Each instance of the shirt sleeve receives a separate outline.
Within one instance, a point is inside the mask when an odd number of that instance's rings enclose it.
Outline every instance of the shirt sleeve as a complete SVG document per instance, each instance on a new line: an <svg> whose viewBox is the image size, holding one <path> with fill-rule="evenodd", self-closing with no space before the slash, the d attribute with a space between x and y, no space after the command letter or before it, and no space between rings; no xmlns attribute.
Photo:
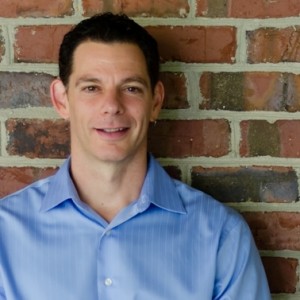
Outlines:
<svg viewBox="0 0 300 300"><path fill-rule="evenodd" d="M254 242L251 232L246 223L241 219L232 229L225 233L222 241L220 241L220 247L218 251L217 261L216 280L214 290L214 300L258 300L271 300L271 297L264 269L257 249Z"/></svg>
<svg viewBox="0 0 300 300"><path fill-rule="evenodd" d="M6 299L3 288L1 286L0 288L0 300L6 300Z"/></svg>
<svg viewBox="0 0 300 300"><path fill-rule="evenodd" d="M1 273L0 276L0 300L6 300L6 299L3 286L2 287Z"/></svg>

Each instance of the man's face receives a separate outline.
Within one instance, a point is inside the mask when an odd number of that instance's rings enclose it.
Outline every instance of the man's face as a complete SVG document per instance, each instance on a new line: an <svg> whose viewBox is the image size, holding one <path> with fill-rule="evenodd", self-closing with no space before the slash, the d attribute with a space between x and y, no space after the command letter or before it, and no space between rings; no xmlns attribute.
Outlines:
<svg viewBox="0 0 300 300"><path fill-rule="evenodd" d="M65 95L65 104L64 112L60 114L70 120L71 136L71 153L85 159L99 160L111 162L118 162L134 158L140 155L145 155L147 150L147 131L149 123L157 118L163 99L163 88L160 82L155 88L154 95L151 91L150 80L147 71L145 59L142 52L136 45L125 43L104 43L87 41L79 45L75 51L73 61L73 70L70 76L67 91Z"/></svg>

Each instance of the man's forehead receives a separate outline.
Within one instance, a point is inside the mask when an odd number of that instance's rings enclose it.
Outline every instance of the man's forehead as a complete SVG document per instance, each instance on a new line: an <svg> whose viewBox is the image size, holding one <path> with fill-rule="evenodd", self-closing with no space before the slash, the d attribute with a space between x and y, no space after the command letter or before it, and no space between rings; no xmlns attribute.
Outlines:
<svg viewBox="0 0 300 300"><path fill-rule="evenodd" d="M149 81L149 76L147 70L146 61L143 54L139 48L133 44L123 43L107 43L87 41L78 46L74 54L72 68L72 74L77 73L82 73L77 75L84 79L89 78L93 78L96 80L100 80L99 76L108 76L117 73L125 79L128 78L135 79L138 81Z"/></svg>

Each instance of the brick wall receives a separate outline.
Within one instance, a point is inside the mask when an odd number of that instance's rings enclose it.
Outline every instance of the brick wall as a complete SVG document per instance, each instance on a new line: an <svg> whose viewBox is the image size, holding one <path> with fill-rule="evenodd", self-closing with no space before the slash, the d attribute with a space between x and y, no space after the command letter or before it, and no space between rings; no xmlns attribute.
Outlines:
<svg viewBox="0 0 300 300"><path fill-rule="evenodd" d="M299 261L300 257L300 206L299 202L300 164L300 1L290 0L267 1L263 0L164 0L157 1L73 0L35 1L1 0L0 21L0 195L4 196L39 178L52 174L69 152L68 125L59 118L51 107L48 88L50 82L57 73L57 50L63 34L75 23L97 12L105 11L124 12L133 17L158 39L163 64L161 77L166 87L166 100L158 124L150 129L149 145L151 150L171 175L211 194L221 201L239 210L249 223L264 262L274 299L300 299Z"/></svg>

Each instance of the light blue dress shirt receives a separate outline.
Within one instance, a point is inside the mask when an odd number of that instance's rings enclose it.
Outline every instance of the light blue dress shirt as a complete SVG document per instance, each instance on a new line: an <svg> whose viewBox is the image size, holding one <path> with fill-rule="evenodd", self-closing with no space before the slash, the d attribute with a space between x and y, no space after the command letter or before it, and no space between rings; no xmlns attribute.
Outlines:
<svg viewBox="0 0 300 300"><path fill-rule="evenodd" d="M237 213L206 195L184 184L170 178L159 164L150 155L148 170L139 198L119 213L109 224L80 200L69 174L69 159L54 176L39 181L14 194L0 200L0 299L15 300L186 300L210 300L214 299L231 300L267 300L271 299L264 271L258 253L247 225Z"/></svg>

